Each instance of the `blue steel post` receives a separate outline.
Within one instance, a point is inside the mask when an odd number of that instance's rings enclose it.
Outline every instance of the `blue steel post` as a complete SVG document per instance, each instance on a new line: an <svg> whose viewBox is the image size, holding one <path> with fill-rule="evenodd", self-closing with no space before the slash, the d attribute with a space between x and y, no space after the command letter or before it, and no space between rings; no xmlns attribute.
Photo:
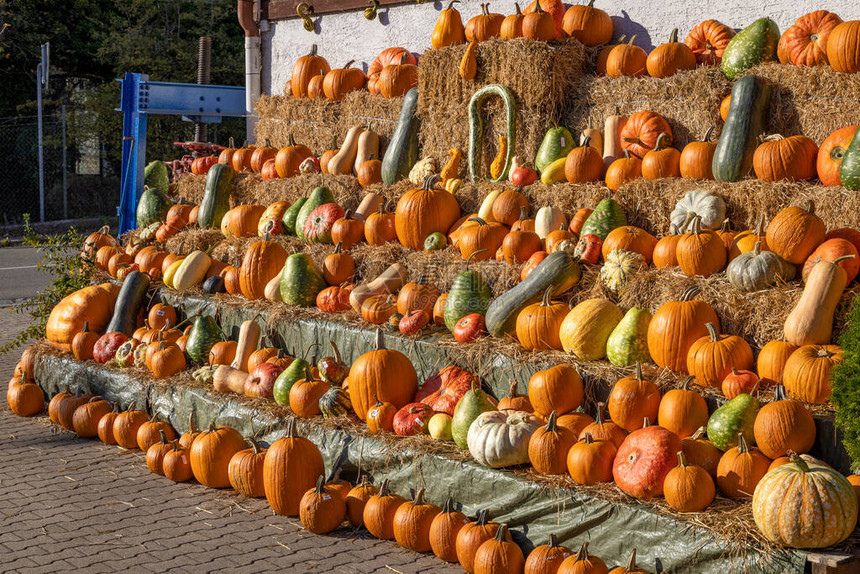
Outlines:
<svg viewBox="0 0 860 574"><path fill-rule="evenodd" d="M148 76L144 74L126 73L122 81L121 102L121 110L123 114L123 137L121 183L121 193L119 210L120 223L119 232L123 233L136 227L136 208L139 195L143 189L145 161L147 115L140 112L141 96L140 89L141 83L147 80Z"/></svg>

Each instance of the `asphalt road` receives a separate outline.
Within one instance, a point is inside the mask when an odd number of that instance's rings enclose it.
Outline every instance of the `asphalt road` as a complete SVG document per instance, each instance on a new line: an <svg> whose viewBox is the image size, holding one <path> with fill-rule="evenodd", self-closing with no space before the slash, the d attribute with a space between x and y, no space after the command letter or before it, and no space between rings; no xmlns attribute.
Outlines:
<svg viewBox="0 0 860 574"><path fill-rule="evenodd" d="M50 286L50 278L36 266L42 260L39 252L33 247L12 247L0 248L0 307L11 305L20 300L34 295L39 291Z"/></svg>

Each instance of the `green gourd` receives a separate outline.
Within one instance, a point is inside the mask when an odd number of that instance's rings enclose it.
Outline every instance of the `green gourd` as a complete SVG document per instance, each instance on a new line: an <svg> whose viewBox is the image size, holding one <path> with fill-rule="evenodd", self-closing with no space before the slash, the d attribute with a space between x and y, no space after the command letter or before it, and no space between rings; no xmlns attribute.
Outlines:
<svg viewBox="0 0 860 574"><path fill-rule="evenodd" d="M490 400L487 394L477 385L474 382L472 388L464 394L455 407L452 422L452 433L454 442L461 448L468 448L467 437L470 425L484 412L496 410L496 408Z"/></svg>
<svg viewBox="0 0 860 574"><path fill-rule="evenodd" d="M158 188L152 187L145 187L144 191L140 196L136 210L137 227L142 229L154 223L164 221L168 211L173 204Z"/></svg>
<svg viewBox="0 0 860 574"><path fill-rule="evenodd" d="M573 136L569 130L562 126L559 126L548 129L535 156L534 164L536 169L541 173L549 165L560 158L565 157L575 146L575 142Z"/></svg>
<svg viewBox="0 0 860 574"><path fill-rule="evenodd" d="M648 309L634 307L629 309L620 322L611 333L607 342L606 352L607 358L611 364L622 367L626 367L641 363L652 363L647 343L647 332L652 316Z"/></svg>
<svg viewBox="0 0 860 574"><path fill-rule="evenodd" d="M738 33L732 38L724 50L721 62L721 68L726 77L731 80L735 79L744 71L761 63L771 61L777 61L777 50L780 34L777 24L768 18L760 18Z"/></svg>
<svg viewBox="0 0 860 574"><path fill-rule="evenodd" d="M451 332L461 318L472 313L486 314L492 298L492 294L489 286L478 271L470 269L458 274L453 281L446 298L443 316L447 327Z"/></svg>
<svg viewBox="0 0 860 574"><path fill-rule="evenodd" d="M385 185L391 185L407 177L412 167L419 160L419 140L418 140L420 121L417 116L418 100L418 88L412 88L405 95L397 125L382 160L381 173L382 180Z"/></svg>
<svg viewBox="0 0 860 574"><path fill-rule="evenodd" d="M198 315L193 321L192 327L189 333L186 345L186 354L192 361L199 364L203 364L208 360L208 356L211 349L217 342L221 341L222 335L221 329L215 319L210 316Z"/></svg>
<svg viewBox="0 0 860 574"><path fill-rule="evenodd" d="M305 235L303 229L306 221L314 209L324 204L331 203L335 203L335 199L331 190L324 186L320 186L313 189L306 200L300 207L295 220L295 233L300 239L305 240Z"/></svg>
<svg viewBox="0 0 860 574"><path fill-rule="evenodd" d="M283 302L288 305L309 307L315 304L317 294L326 286L324 279L316 267L312 258L307 253L296 253L289 256L286 261L281 275L280 290Z"/></svg>
<svg viewBox="0 0 860 574"><path fill-rule="evenodd" d="M299 212L308 199L307 197L301 197L294 202L285 212L282 218L282 222L285 234L294 236L297 234L296 225Z"/></svg>
<svg viewBox="0 0 860 574"><path fill-rule="evenodd" d="M586 220L581 230L580 236L591 234L605 240L609 233L616 228L628 225L626 217L621 207L615 199L607 198L600 201Z"/></svg>
<svg viewBox="0 0 860 574"><path fill-rule="evenodd" d="M851 142L845 151L840 168L840 176L842 184L846 189L854 191L860 190L860 137L858 137L859 129L855 134Z"/></svg>
<svg viewBox="0 0 860 574"><path fill-rule="evenodd" d="M771 87L765 79L754 75L749 75L736 80L732 89L729 112L717 144L712 162L712 169L715 180L722 182L737 182L752 170L753 155L765 126L765 116L771 96Z"/></svg>
<svg viewBox="0 0 860 574"><path fill-rule="evenodd" d="M490 182L498 182L506 180L515 153L516 135L516 102L514 94L505 86L498 84L492 84L475 91L468 105L469 133L468 166L471 180L476 183L480 178L479 167L482 161L483 135L483 125L480 108L483 102L491 96L500 96L505 106L507 123L506 136L508 142L504 166L499 176L495 179L487 178Z"/></svg>
<svg viewBox="0 0 860 574"><path fill-rule="evenodd" d="M220 228L221 220L230 208L230 196L236 175L232 167L220 163L212 166L207 173L205 188L198 215L198 225L201 229L210 228Z"/></svg>
<svg viewBox="0 0 860 574"><path fill-rule="evenodd" d="M316 344L308 348L303 357L296 357L290 365L276 378L273 389L273 397L278 404L289 405L289 394L292 387L297 381L305 378L306 369L310 368L312 365L306 360L307 354Z"/></svg>
<svg viewBox="0 0 860 574"><path fill-rule="evenodd" d="M760 402L753 395L756 391L757 383L750 394L743 393L730 400L716 410L710 417L707 424L707 435L712 444L724 452L738 444L738 433L742 432L747 442L751 445L755 445L754 428L755 419L760 407Z"/></svg>

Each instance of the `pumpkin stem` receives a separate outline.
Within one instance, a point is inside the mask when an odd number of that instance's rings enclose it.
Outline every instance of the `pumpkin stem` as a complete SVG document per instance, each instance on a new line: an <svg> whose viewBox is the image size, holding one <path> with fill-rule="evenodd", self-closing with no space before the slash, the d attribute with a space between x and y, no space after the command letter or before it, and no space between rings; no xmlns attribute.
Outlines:
<svg viewBox="0 0 860 574"><path fill-rule="evenodd" d="M259 454L261 449L260 448L258 443L254 437L253 435L246 438L247 442L251 445L253 452L254 455Z"/></svg>
<svg viewBox="0 0 860 574"><path fill-rule="evenodd" d="M209 433L215 432L216 428L214 420L212 421L210 421L210 425L206 432Z"/></svg>
<svg viewBox="0 0 860 574"><path fill-rule="evenodd" d="M439 180L439 176L436 174L429 174L425 179L422 188L423 190L428 191L434 190Z"/></svg>
<svg viewBox="0 0 860 574"><path fill-rule="evenodd" d="M176 452L180 450L179 446L179 442L178 439L174 439L172 442L173 448L172 452Z"/></svg>
<svg viewBox="0 0 860 574"><path fill-rule="evenodd" d="M642 365L640 361L637 361L636 366L636 378L639 382L643 381Z"/></svg>
<svg viewBox="0 0 860 574"><path fill-rule="evenodd" d="M479 226L484 226L488 225L486 221L483 219L477 216L473 216L468 219L468 220L477 222Z"/></svg>
<svg viewBox="0 0 860 574"><path fill-rule="evenodd" d="M486 3L483 3L485 4L481 4L482 10L482 15L487 16L489 15L488 6L490 4Z"/></svg>
<svg viewBox="0 0 860 574"><path fill-rule="evenodd" d="M720 228L720 232L725 233L730 233L732 232L731 223L729 218L727 218L723 220L723 221Z"/></svg>
<svg viewBox="0 0 860 574"><path fill-rule="evenodd" d="M634 44L635 38L636 40L637 35L634 34L630 39L628 43L629 46L633 46Z"/></svg>
<svg viewBox="0 0 860 574"><path fill-rule="evenodd" d="M850 254L848 255L844 255L837 258L831 261L832 264L836 264L841 261L849 259L853 259L857 256L854 254Z"/></svg>
<svg viewBox="0 0 860 574"><path fill-rule="evenodd" d="M382 482L378 492L378 496L382 497L387 496L389 496L389 479L387 478L382 481Z"/></svg>
<svg viewBox="0 0 860 574"><path fill-rule="evenodd" d="M546 307L551 306L551 292L553 288L553 285L549 285L545 291L544 291L542 300L541 307Z"/></svg>
<svg viewBox="0 0 860 574"><path fill-rule="evenodd" d="M234 138L231 136L228 141L228 147L231 148L235 148Z"/></svg>
<svg viewBox="0 0 860 574"><path fill-rule="evenodd" d="M495 538L496 541L502 542L506 541L508 533L508 525L503 523L498 527ZM537 5L539 6L539 2Z"/></svg>
<svg viewBox="0 0 860 574"><path fill-rule="evenodd" d="M453 501L452 497L448 496L445 501L442 507L442 513L449 514L454 512Z"/></svg>
<svg viewBox="0 0 860 574"><path fill-rule="evenodd" d="M592 8L593 8L594 2L594 0L589 0L587 7Z"/></svg>
<svg viewBox="0 0 860 574"><path fill-rule="evenodd" d="M641 428L646 428L650 426L651 426L650 420L649 417L644 417L643 423L643 427Z"/></svg>
<svg viewBox="0 0 860 574"><path fill-rule="evenodd" d="M679 300L681 302L688 302L692 300L694 296L701 292L701 287L694 284L684 290Z"/></svg>
<svg viewBox="0 0 860 574"><path fill-rule="evenodd" d="M425 489L422 487L417 490L414 497L413 502L413 506L425 505L424 497Z"/></svg>
<svg viewBox="0 0 860 574"><path fill-rule="evenodd" d="M658 137L655 146L654 151L661 151L667 148L664 144L664 140L669 139L669 135L666 133L661 133Z"/></svg>
<svg viewBox="0 0 860 574"><path fill-rule="evenodd" d="M690 382L695 379L695 376L690 375L684 379L681 385L681 389L685 391L689 390L688 387Z"/></svg>
<svg viewBox="0 0 860 574"><path fill-rule="evenodd" d="M330 340L330 343L333 349L335 360L337 364L341 364L342 362L342 358L339 349L333 340Z"/></svg>
<svg viewBox="0 0 860 574"><path fill-rule="evenodd" d="M686 468L688 465L685 454L681 449L677 453L678 463L678 467L682 468Z"/></svg>
<svg viewBox="0 0 860 574"><path fill-rule="evenodd" d="M519 217L520 221L524 221L528 219L528 210L527 206L523 205L524 206L520 206L520 215Z"/></svg>
<svg viewBox="0 0 860 574"><path fill-rule="evenodd" d="M317 44L312 44L311 50L308 55L309 56L315 56L317 55L317 51L318 49Z"/></svg>
<svg viewBox="0 0 860 574"><path fill-rule="evenodd" d="M739 432L738 435L738 446L737 446L739 453L744 454L749 452L749 448L743 432Z"/></svg>
<svg viewBox="0 0 860 574"><path fill-rule="evenodd" d="M630 155L629 149L625 149L623 153L625 159L630 159L631 156Z"/></svg>
<svg viewBox="0 0 860 574"><path fill-rule="evenodd" d="M586 136L581 142L580 147L589 147L591 136Z"/></svg>
<svg viewBox="0 0 860 574"><path fill-rule="evenodd" d="M785 387L781 384L777 384L774 389L774 398L773 402L779 401L786 400Z"/></svg>
<svg viewBox="0 0 860 574"><path fill-rule="evenodd" d="M758 257L761 253L761 242L757 241L754 246L753 253L753 257Z"/></svg>
<svg viewBox="0 0 860 574"><path fill-rule="evenodd" d="M558 547L558 541L557 536L555 533L551 533L549 536L548 544L551 548L555 548Z"/></svg>
<svg viewBox="0 0 860 574"><path fill-rule="evenodd" d="M588 541L584 541L582 545L577 553L576 558L576 562L586 561L588 558L588 545L589 545Z"/></svg>
<svg viewBox="0 0 860 574"><path fill-rule="evenodd" d="M342 249L342 243L340 240L336 245L333 253L338 254L340 254Z"/></svg>
<svg viewBox="0 0 860 574"><path fill-rule="evenodd" d="M692 436L691 439L694 440L698 440L705 436L706 432L706 428L704 426L700 426Z"/></svg>
<svg viewBox="0 0 860 574"><path fill-rule="evenodd" d="M558 432L557 419L557 411L553 410L550 414L547 420L546 431L549 432Z"/></svg>
<svg viewBox="0 0 860 574"><path fill-rule="evenodd" d="M709 333L711 343L723 340L713 323L708 322L710 323L706 323L706 327Z"/></svg>
<svg viewBox="0 0 860 574"><path fill-rule="evenodd" d="M797 454L793 452L789 452L789 457L792 463L796 465L801 472L809 472L809 467L805 460L804 460Z"/></svg>
<svg viewBox="0 0 860 574"><path fill-rule="evenodd" d="M606 406L606 402L599 402L597 406L597 415L595 421L597 425L601 425L604 423L603 416L603 412Z"/></svg>
<svg viewBox="0 0 860 574"><path fill-rule="evenodd" d="M325 480L323 475L320 475L317 480L316 483L314 491L317 494L324 494L325 486Z"/></svg>
<svg viewBox="0 0 860 574"><path fill-rule="evenodd" d="M85 321L82 328L81 332L83 333L87 333L89 330L89 326L88 321Z"/></svg>
<svg viewBox="0 0 860 574"><path fill-rule="evenodd" d="M156 412L153 412L148 422L153 423L157 422L158 420L158 416Z"/></svg>
<svg viewBox="0 0 860 574"><path fill-rule="evenodd" d="M811 200L806 200L805 204L804 209L807 212L811 215L814 215L815 211L815 206L813 201Z"/></svg>
<svg viewBox="0 0 860 574"><path fill-rule="evenodd" d="M313 343L307 348L302 357L303 358L301 359L306 361L308 353L309 353L311 349L320 346L316 343Z"/></svg>
<svg viewBox="0 0 860 574"><path fill-rule="evenodd" d="M384 336L381 328L378 328L376 334L376 344L375 346L376 350L385 350L384 340Z"/></svg>
<svg viewBox="0 0 860 574"><path fill-rule="evenodd" d="M291 439L296 437L295 431L296 423L296 418L290 418L287 422L286 433L285 437Z"/></svg>
<svg viewBox="0 0 860 574"><path fill-rule="evenodd" d="M761 379L758 379L752 388L749 394L751 396L753 396L757 391L761 382Z"/></svg>
<svg viewBox="0 0 860 574"><path fill-rule="evenodd" d="M711 136L713 131L716 127L712 125L707 130L704 136L701 141L705 143L709 142Z"/></svg>
<svg viewBox="0 0 860 574"><path fill-rule="evenodd" d="M163 445L169 444L168 443L164 430L160 429L159 428L160 442L160 444Z"/></svg>
<svg viewBox="0 0 860 574"><path fill-rule="evenodd" d="M631 573L636 571L638 569L636 565L636 548L632 549L626 568L628 570L626 571ZM675 37L675 41L677 41L677 28L674 32Z"/></svg>
<svg viewBox="0 0 860 574"><path fill-rule="evenodd" d="M489 509L481 509L478 513L476 520L476 525L481 526L485 526L489 521Z"/></svg>
<svg viewBox="0 0 860 574"><path fill-rule="evenodd" d="M669 43L677 43L678 41L678 29L676 28L674 29L673 29L669 37Z"/></svg>
<svg viewBox="0 0 860 574"><path fill-rule="evenodd" d="M134 408L136 405L135 401L131 401L126 410L128 412L130 412L134 410ZM67 393L69 392L69 388L67 385L66 388L65 392Z"/></svg>
<svg viewBox="0 0 860 574"><path fill-rule="evenodd" d="M349 69L351 65L356 61L354 60L349 60L343 67L343 69Z"/></svg>
<svg viewBox="0 0 860 574"><path fill-rule="evenodd" d="M592 444L594 441L593 437L591 433L585 433L585 435L582 440L585 444Z"/></svg>
<svg viewBox="0 0 860 574"><path fill-rule="evenodd" d="M460 0L451 0L451 1L448 5L448 6L447 10L451 10L454 9L453 6L456 3L460 3Z"/></svg>

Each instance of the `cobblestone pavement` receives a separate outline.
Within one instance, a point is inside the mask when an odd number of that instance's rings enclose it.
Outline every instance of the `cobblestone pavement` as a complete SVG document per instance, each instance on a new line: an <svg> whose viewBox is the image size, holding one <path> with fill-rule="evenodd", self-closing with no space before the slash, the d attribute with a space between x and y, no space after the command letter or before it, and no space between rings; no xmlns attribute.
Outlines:
<svg viewBox="0 0 860 574"><path fill-rule="evenodd" d="M402 549L396 543L377 540L364 531L344 527L325 537L305 532L298 519L274 516L265 500L249 499L224 491L208 489L196 483L177 484L149 472L142 453L79 438L72 433L52 428L47 415L24 419L13 415L4 400L0 415L0 563L0 572L60 572L82 569L88 572L259 572L276 571L280 573L461 572L460 567L449 565L433 557ZM0 345L10 340L24 325L22 317L0 308ZM4 382L11 376L19 351L0 357L0 377ZM5 394L6 382L0 388Z"/></svg>

